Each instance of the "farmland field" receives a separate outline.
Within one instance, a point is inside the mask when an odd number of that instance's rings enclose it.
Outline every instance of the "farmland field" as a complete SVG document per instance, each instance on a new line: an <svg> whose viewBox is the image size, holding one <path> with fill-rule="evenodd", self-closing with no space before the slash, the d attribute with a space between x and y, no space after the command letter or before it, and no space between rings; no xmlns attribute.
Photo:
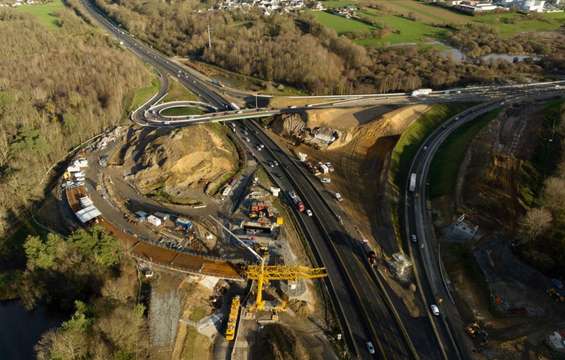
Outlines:
<svg viewBox="0 0 565 360"><path fill-rule="evenodd" d="M357 41L359 44L367 46L376 46L391 45L405 43L421 43L427 40L439 39L445 36L447 30L429 25L419 21L415 21L407 19L394 15L385 15L371 9L360 10L360 13L374 18L377 22L382 24L393 31L382 39L365 39Z"/></svg>
<svg viewBox="0 0 565 360"><path fill-rule="evenodd" d="M370 38L355 40L358 44L371 47L378 47L401 44L415 44L420 45L435 40L440 40L446 37L450 30L440 26L448 24L457 25L468 23L482 24L492 27L503 37L510 37L521 32L553 31L558 29L565 21L565 13L552 13L529 15L514 12L508 13L496 13L474 16L464 14L437 6L429 5L413 0L372 0L373 4L377 5L379 9L363 7L359 1L332 0L323 2L324 6L328 9L350 5L360 6L359 15L371 17L378 23L392 31L383 38ZM323 25L333 29L338 33L371 31L373 27L353 19L348 19L324 12L311 12L315 19ZM414 19L410 21L407 17Z"/></svg>
<svg viewBox="0 0 565 360"><path fill-rule="evenodd" d="M372 0L386 11L397 14L407 15L411 12L417 20L427 24L438 24L445 23L462 24L470 21L473 17L436 6L427 5L422 3L411 0L396 0L392 1L388 0Z"/></svg>

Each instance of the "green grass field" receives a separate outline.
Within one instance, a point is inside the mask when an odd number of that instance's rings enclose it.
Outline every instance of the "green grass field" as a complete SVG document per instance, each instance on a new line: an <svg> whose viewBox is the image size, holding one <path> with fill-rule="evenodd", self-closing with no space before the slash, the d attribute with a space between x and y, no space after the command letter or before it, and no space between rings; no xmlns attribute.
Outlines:
<svg viewBox="0 0 565 360"><path fill-rule="evenodd" d="M327 27L335 30L338 34L342 34L348 32L361 32L373 30L374 28L371 26L356 20L348 19L344 17L320 11L312 11L311 13L318 22L323 25Z"/></svg>
<svg viewBox="0 0 565 360"><path fill-rule="evenodd" d="M136 109L149 99L155 94L159 91L160 81L156 78L152 80L151 85L143 88L138 89L134 94L131 103L129 107L129 111L132 111Z"/></svg>
<svg viewBox="0 0 565 360"><path fill-rule="evenodd" d="M458 104L438 104L432 105L431 109L424 114L406 130L402 134L394 148L391 155L390 178L399 189L403 189L410 165L413 158L424 139L446 120L470 106L471 104L456 103Z"/></svg>
<svg viewBox="0 0 565 360"><path fill-rule="evenodd" d="M189 107L174 107L172 108L166 109L160 114L167 116L179 116L198 115L203 114L203 111L197 108Z"/></svg>
<svg viewBox="0 0 565 360"><path fill-rule="evenodd" d="M198 97L193 93L178 82L177 80L169 79L169 87L168 92L166 96L163 100L163 102L175 101L188 100L188 101L193 100L198 100Z"/></svg>
<svg viewBox="0 0 565 360"><path fill-rule="evenodd" d="M22 5L14 9L19 12L28 13L37 17L40 22L49 28L53 29L57 27L57 17L55 14L65 8L61 0L54 0L44 4Z"/></svg>
<svg viewBox="0 0 565 360"><path fill-rule="evenodd" d="M350 5L356 5L356 2L354 1L331 0L330 0L326 1L323 1L322 3L324 7L328 9L344 7Z"/></svg>
<svg viewBox="0 0 565 360"><path fill-rule="evenodd" d="M467 149L470 143L480 130L492 120L497 117L502 109L498 109L482 116L478 119L461 127L448 137L438 150L430 166L430 197L433 198L450 194L455 188L460 164L462 163Z"/></svg>
<svg viewBox="0 0 565 360"><path fill-rule="evenodd" d="M537 15L542 19L535 19L530 16L518 13L496 14L489 14L473 17L472 21L479 24L488 25L495 28L501 36L508 37L516 34L522 32L553 31L558 29L561 25L565 24L565 12L553 13L541 14ZM515 22L511 24L504 23L504 19L510 19Z"/></svg>
<svg viewBox="0 0 565 360"><path fill-rule="evenodd" d="M377 10L361 6L358 14L373 17L376 21L393 30L393 33L389 34L382 39L372 38L358 40L354 41L361 45L371 47L379 47L407 43L414 43L420 45L430 41L443 39L450 31L437 25L452 24L459 25L467 23L483 24L492 27L503 37L509 37L521 32L551 31L556 30L565 23L565 12L529 15L514 12L510 13L487 14L478 16L468 15L437 6L427 4L413 0L372 0L381 8ZM324 26L334 29L338 33L370 31L373 27L353 19L348 19L324 12L311 12L315 19ZM329 9L346 6L351 4L359 6L357 1L323 1L324 6ZM414 21L402 17L401 15L415 17Z"/></svg>
<svg viewBox="0 0 565 360"><path fill-rule="evenodd" d="M446 35L447 30L442 28L431 26L419 21L414 21L394 15L385 15L371 9L360 10L360 13L374 18L376 21L393 30L393 32L389 34L382 39L371 38L357 41L357 43L366 46L376 46L391 45L405 43L422 43L428 40L438 39L442 38Z"/></svg>

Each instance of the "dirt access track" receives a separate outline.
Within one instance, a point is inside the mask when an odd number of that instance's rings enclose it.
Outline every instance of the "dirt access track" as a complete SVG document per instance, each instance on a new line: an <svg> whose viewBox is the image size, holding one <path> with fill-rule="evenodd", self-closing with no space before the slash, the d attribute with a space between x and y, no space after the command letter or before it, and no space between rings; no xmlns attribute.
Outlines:
<svg viewBox="0 0 565 360"><path fill-rule="evenodd" d="M158 267L162 267L167 269L190 274L212 276L221 278L241 280L242 276L238 270L237 266L229 262L178 252L146 242L141 241L134 236L126 233L122 231L104 218L100 217L97 224L101 226L122 242L126 250L130 255L138 260L149 262ZM73 211L79 210L79 199L84 196L88 195L86 189L82 187L69 188L65 190L66 200Z"/></svg>
<svg viewBox="0 0 565 360"><path fill-rule="evenodd" d="M339 204L347 214L349 220L365 238L373 238L373 243L381 247L384 252L390 255L398 250L390 217L391 212L386 191L390 158L393 149L403 131L430 108L426 105L416 105L399 108L386 106L368 108L319 110L307 111L306 127L326 126L339 130L342 135L325 150L317 150L305 144L298 145L293 151L307 153L310 161L329 161L335 166L335 173L330 173L331 183L324 186L330 192L340 192L345 200Z"/></svg>

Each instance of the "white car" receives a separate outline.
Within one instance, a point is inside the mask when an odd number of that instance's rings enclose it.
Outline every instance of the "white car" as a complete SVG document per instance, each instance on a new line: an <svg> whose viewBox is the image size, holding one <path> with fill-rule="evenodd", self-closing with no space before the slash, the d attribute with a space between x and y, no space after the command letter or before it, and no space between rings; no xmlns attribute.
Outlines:
<svg viewBox="0 0 565 360"><path fill-rule="evenodd" d="M321 180L321 184L322 183L328 184L331 183L331 179L329 178L321 178L320 182Z"/></svg>
<svg viewBox="0 0 565 360"><path fill-rule="evenodd" d="M312 217L313 216L313 212L309 209L308 210L307 208L306 213L309 217Z"/></svg>
<svg viewBox="0 0 565 360"><path fill-rule="evenodd" d="M372 343L372 342L368 341L370 342L367 342L367 348L370 354L375 354L375 349Z"/></svg>
<svg viewBox="0 0 565 360"><path fill-rule="evenodd" d="M245 137L245 141L249 143L251 141L249 137Z"/></svg>
<svg viewBox="0 0 565 360"><path fill-rule="evenodd" d="M440 312L439 308L436 304L432 304L430 307L431 311L434 316L439 316L440 314Z"/></svg>

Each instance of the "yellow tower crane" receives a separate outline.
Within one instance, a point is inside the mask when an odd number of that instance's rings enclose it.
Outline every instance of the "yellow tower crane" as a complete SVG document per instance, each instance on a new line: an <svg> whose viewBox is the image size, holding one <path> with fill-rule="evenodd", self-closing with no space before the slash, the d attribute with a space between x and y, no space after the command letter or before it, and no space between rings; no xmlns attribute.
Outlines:
<svg viewBox="0 0 565 360"><path fill-rule="evenodd" d="M313 268L305 266L295 265L265 265L265 256L262 256L244 242L230 230L224 226L222 222L210 215L209 217L218 224L231 235L259 261L260 265L247 265L245 272L245 277L250 280L257 280L257 294L255 306L257 310L264 310L265 306L263 298L263 289L264 285L273 280L279 280L296 281L300 279L314 279L326 277L327 273L325 268Z"/></svg>
<svg viewBox="0 0 565 360"><path fill-rule="evenodd" d="M248 265L246 268L245 275L248 280L257 280L256 310L264 310L265 306L263 298L263 287L268 284L269 281L276 280L296 281L300 279L315 279L327 276L326 268L314 268L298 265L264 265L265 261L263 257L260 265Z"/></svg>

